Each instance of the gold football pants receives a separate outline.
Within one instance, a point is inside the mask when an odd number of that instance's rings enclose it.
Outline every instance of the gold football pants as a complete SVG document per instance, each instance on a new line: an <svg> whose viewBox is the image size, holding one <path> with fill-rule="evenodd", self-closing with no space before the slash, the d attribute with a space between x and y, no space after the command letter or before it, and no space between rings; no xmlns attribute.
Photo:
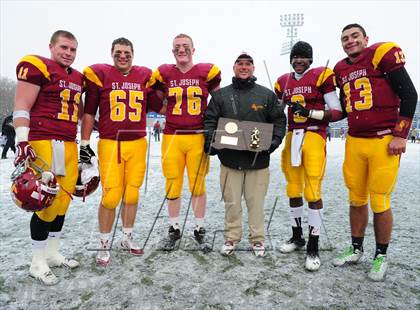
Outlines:
<svg viewBox="0 0 420 310"><path fill-rule="evenodd" d="M119 141L107 139L100 139L98 145L99 167L103 191L101 204L106 208L111 209L115 209L121 200L127 204L137 204L139 199L139 189L143 183L146 167L146 162L147 142L145 138L126 141Z"/></svg>
<svg viewBox="0 0 420 310"><path fill-rule="evenodd" d="M326 152L325 148L326 142L322 136L314 132L307 131L304 136L302 148L302 156L301 165L298 167L293 167L291 163L291 146L292 132L288 132L286 137L285 146L282 152L282 170L285 176L287 183L287 194L289 198L295 198L302 197L302 192L306 201L311 202L318 201L321 197L321 186L324 175L326 162Z"/></svg>
<svg viewBox="0 0 420 310"><path fill-rule="evenodd" d="M51 222L55 219L57 215L65 215L71 200L71 195L74 191L78 176L78 150L75 142L65 141L64 144L64 159L66 176L56 176L58 182L60 186L60 189L55 198L51 206L41 211L36 212L36 213L40 219L46 222ZM48 166L43 169L45 170L50 170L52 165L52 140L38 140L36 141L29 141L37 156L43 159ZM38 159L34 162L37 166L42 167L44 163Z"/></svg>
<svg viewBox="0 0 420 310"><path fill-rule="evenodd" d="M175 199L180 197L182 190L185 166L187 168L189 188L193 196L200 196L204 194L206 190L205 185L205 177L208 172L209 166L209 158L204 152L204 134L178 135L172 135L164 134L162 142L162 165L163 173L166 179L166 191L169 199Z"/></svg>
<svg viewBox="0 0 420 310"><path fill-rule="evenodd" d="M347 137L345 151L345 158L343 166L343 172L346 186L349 190L349 200L351 205L356 207L366 205L370 196L371 208L373 212L378 213L384 212L390 208L390 197L395 185L398 175L400 156L388 155L388 145L394 136L388 135L382 138L358 138L350 136Z"/></svg>

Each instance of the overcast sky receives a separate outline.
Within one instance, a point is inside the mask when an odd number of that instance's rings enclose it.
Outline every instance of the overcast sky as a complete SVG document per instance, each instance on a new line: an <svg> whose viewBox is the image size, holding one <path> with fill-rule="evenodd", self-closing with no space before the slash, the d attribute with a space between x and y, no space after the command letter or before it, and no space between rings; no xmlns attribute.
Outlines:
<svg viewBox="0 0 420 310"><path fill-rule="evenodd" d="M70 30L77 38L79 45L77 58L73 66L80 70L93 63L111 63L110 51L111 43L115 38L123 36L133 41L135 53L134 63L154 69L162 63L173 63L171 45L173 37L179 33L187 33L193 37L196 50L193 62L212 62L222 69L222 85L230 84L232 73L232 64L241 51L246 51L253 56L259 83L269 87L268 80L263 61L267 63L272 82L280 75L289 71L289 55L280 56L282 44L287 41L285 28L280 26L280 15L291 13L304 13L304 25L298 28L298 38L310 43L314 50L314 66L324 66L328 59L330 68L345 56L340 43L341 29L347 24L357 22L364 26L370 38L370 44L386 41L396 42L405 52L408 70L418 91L420 91L420 31L420 0L400 1L196 1L100 1L96 0L50 1L39 1L1 0L0 75L15 79L15 67L21 57L27 54L36 54L49 57L48 45L51 34L58 29Z"/></svg>

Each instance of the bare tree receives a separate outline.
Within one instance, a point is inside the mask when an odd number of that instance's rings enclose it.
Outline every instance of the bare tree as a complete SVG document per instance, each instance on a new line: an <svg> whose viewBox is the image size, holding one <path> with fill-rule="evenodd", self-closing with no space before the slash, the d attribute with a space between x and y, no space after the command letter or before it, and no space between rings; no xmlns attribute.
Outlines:
<svg viewBox="0 0 420 310"><path fill-rule="evenodd" d="M0 124L2 123L4 118L12 113L14 105L15 92L16 88L16 82L13 80L6 77L0 77Z"/></svg>

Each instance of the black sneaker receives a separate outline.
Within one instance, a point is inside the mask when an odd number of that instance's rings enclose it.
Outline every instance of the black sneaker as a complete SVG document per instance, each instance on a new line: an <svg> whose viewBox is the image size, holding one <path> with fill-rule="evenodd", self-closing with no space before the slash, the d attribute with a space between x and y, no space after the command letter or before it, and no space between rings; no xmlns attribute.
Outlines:
<svg viewBox="0 0 420 310"><path fill-rule="evenodd" d="M195 226L197 227L194 230L194 237L196 241L200 244L202 244L204 241L205 236L206 232L206 230L202 227Z"/></svg>
<svg viewBox="0 0 420 310"><path fill-rule="evenodd" d="M179 228L177 224L176 227L175 227L171 225L169 228L168 232L168 236L171 241L175 241L180 239L181 235L180 229Z"/></svg>

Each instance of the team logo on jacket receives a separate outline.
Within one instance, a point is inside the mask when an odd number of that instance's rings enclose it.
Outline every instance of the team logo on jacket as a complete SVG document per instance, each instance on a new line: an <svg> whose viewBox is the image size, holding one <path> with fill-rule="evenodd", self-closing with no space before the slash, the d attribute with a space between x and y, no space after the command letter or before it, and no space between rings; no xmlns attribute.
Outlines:
<svg viewBox="0 0 420 310"><path fill-rule="evenodd" d="M254 102L251 106L252 107L250 108L256 112L259 110L264 108L264 106L255 104Z"/></svg>

